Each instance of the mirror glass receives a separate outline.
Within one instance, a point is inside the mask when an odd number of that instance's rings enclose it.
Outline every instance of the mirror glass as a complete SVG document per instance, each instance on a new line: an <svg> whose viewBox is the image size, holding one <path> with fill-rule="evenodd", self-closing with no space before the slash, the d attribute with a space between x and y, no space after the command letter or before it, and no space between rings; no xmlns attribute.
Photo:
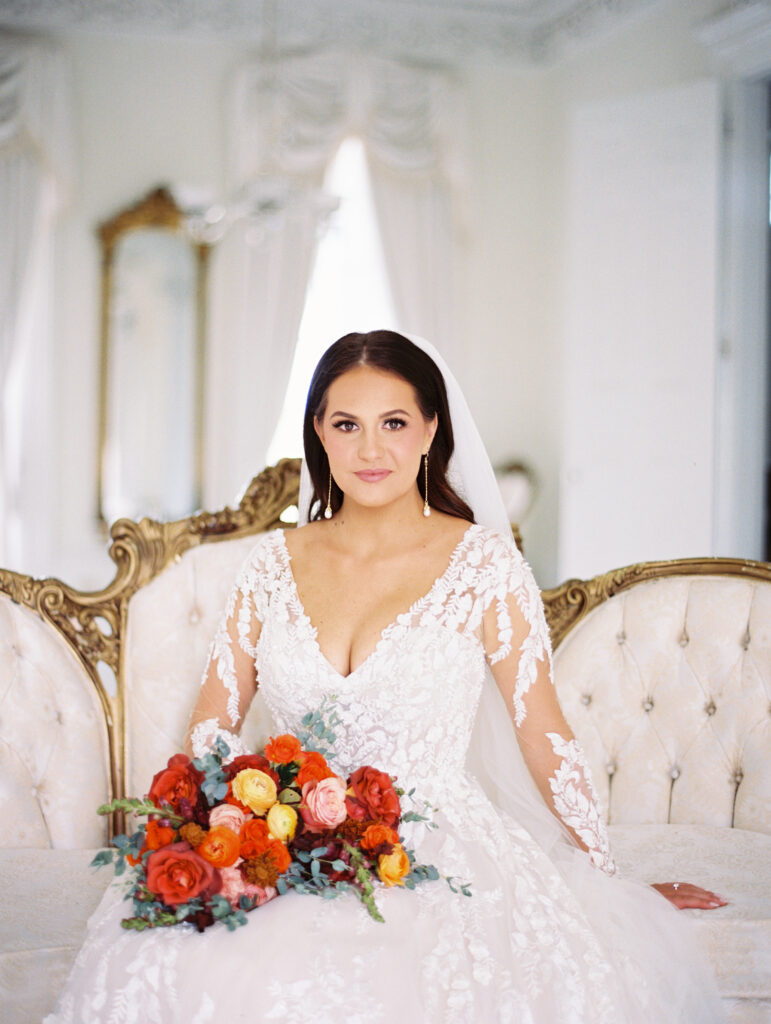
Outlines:
<svg viewBox="0 0 771 1024"><path fill-rule="evenodd" d="M102 435L100 449L100 518L107 523L123 516L138 518L145 515L164 520L179 518L200 507L201 476L203 333L206 247L191 241L182 231L183 221L169 194L161 191L109 222L119 227L108 236L102 227L104 245L102 386Z"/></svg>

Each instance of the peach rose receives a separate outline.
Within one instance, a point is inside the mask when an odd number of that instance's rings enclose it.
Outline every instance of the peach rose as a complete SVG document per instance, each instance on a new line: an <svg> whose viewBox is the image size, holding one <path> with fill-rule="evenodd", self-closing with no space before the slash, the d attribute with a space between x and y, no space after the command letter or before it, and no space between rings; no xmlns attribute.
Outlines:
<svg viewBox="0 0 771 1024"><path fill-rule="evenodd" d="M291 734L284 734L275 738L271 737L265 747L265 755L273 764L288 764L299 760L301 753L301 746L299 740Z"/></svg>
<svg viewBox="0 0 771 1024"><path fill-rule="evenodd" d="M238 835L242 826L247 819L247 815L242 810L236 806L231 804L221 804L211 810L209 817L209 825L212 827L225 827L230 829Z"/></svg>
<svg viewBox="0 0 771 1024"><path fill-rule="evenodd" d="M219 871L190 848L187 843L175 843L153 852L148 859L146 883L148 889L169 906L188 902L198 896L210 896L216 894L222 885Z"/></svg>
<svg viewBox="0 0 771 1024"><path fill-rule="evenodd" d="M321 831L333 828L341 824L347 818L346 801L346 783L335 775L317 782L306 782L302 789L302 802L299 808L306 828L312 831Z"/></svg>
<svg viewBox="0 0 771 1024"><path fill-rule="evenodd" d="M241 896L246 896L257 901L257 906L261 906L278 895L276 889L271 887L263 887L249 883L237 867L225 867L220 870L222 881L221 894L230 902L234 909L238 907L238 903Z"/></svg>
<svg viewBox="0 0 771 1024"><path fill-rule="evenodd" d="M236 799L255 813L260 816L264 815L277 800L277 785L271 777L259 769L247 768L238 773L232 781L232 792Z"/></svg>
<svg viewBox="0 0 771 1024"><path fill-rule="evenodd" d="M268 812L266 820L271 836L284 842L289 842L295 835L298 820L296 811L290 805L275 803Z"/></svg>
<svg viewBox="0 0 771 1024"><path fill-rule="evenodd" d="M386 886L403 885L403 878L410 872L410 864L409 859L401 843L395 843L392 854L384 854L379 857L377 871L381 880Z"/></svg>

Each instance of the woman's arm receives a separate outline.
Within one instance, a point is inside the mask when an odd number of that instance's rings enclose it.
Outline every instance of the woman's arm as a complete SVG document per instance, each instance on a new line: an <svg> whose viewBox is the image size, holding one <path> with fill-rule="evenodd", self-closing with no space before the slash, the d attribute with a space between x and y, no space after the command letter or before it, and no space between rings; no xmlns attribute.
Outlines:
<svg viewBox="0 0 771 1024"><path fill-rule="evenodd" d="M611 875L615 870L606 829L585 757L562 713L552 680L550 639L540 594L529 567L512 543L499 568L501 584L483 619L484 642L495 680L511 713L523 758L546 804L568 829L577 845L587 851L595 865ZM653 886L676 906L710 908L725 905L725 898L688 883L664 883Z"/></svg>
<svg viewBox="0 0 771 1024"><path fill-rule="evenodd" d="M255 595L257 584L257 568L250 554L230 594L217 631L209 649L209 656L196 703L192 711L185 743L185 751L194 758L205 753L219 736L227 743L233 757L247 752L237 733L258 687L255 663L257 643L261 627L257 614Z"/></svg>

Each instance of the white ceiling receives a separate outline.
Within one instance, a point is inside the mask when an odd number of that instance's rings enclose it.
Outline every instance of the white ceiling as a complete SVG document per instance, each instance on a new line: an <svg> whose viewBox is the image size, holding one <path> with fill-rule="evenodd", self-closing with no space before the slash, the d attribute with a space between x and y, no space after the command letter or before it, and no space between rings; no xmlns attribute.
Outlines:
<svg viewBox="0 0 771 1024"><path fill-rule="evenodd" d="M658 0L405 0L0 0L0 28L22 31L158 34L240 39L278 51L336 44L422 59L481 59L537 63L557 56L574 42L598 35Z"/></svg>

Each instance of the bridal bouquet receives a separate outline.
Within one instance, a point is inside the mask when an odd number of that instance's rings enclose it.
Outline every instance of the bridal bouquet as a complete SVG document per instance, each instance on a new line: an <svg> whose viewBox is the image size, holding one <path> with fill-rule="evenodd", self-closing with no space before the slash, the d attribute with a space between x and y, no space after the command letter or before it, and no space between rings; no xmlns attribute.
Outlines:
<svg viewBox="0 0 771 1024"><path fill-rule="evenodd" d="M123 927L140 930L189 922L202 931L220 919L231 929L246 922L245 913L290 890L331 898L346 890L356 893L374 919L383 921L374 900L374 885L415 887L418 883L440 877L434 866L416 864L414 853L403 845L398 830L401 822L430 820L423 814L402 810L400 798L405 796L389 775L369 765L358 768L346 780L334 773L325 760L323 742L334 742L335 715L328 722L319 711L304 716L302 739L288 733L269 740L262 753L235 757L228 763L229 747L219 738L213 751L195 760L176 753L154 777L147 798L118 799L99 808L100 815L119 809L148 820L132 834L113 837L112 848L98 852L92 866L112 863L117 876L129 872L133 915L123 920Z"/></svg>

